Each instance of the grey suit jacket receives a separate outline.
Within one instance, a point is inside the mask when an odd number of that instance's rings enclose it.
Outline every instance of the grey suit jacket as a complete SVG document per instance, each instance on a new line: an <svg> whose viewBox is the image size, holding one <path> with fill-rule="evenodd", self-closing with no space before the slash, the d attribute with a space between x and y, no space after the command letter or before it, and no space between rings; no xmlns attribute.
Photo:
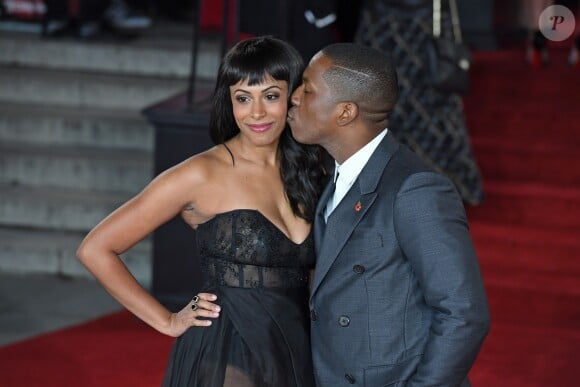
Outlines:
<svg viewBox="0 0 580 387"><path fill-rule="evenodd" d="M433 171L405 146L400 145L389 131L349 191L324 224L324 209L331 190L327 187L318 205L315 226L317 260L310 298L312 349L317 387L332 387L344 385L374 386L468 386L467 376L489 328L489 311L477 259L469 233L463 204L452 183L445 177Z"/></svg>

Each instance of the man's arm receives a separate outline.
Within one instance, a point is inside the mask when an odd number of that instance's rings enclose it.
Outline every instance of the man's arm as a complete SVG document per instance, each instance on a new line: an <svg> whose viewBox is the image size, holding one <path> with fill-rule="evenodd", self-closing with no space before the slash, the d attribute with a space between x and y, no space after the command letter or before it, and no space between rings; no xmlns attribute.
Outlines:
<svg viewBox="0 0 580 387"><path fill-rule="evenodd" d="M394 219L398 240L417 277L427 303L433 310L432 323L422 360L416 372L408 382L407 386L460 386L467 375L489 330L489 312L478 262L469 232L463 204L451 182L438 173L424 172L412 175L404 183L397 196L394 212Z"/></svg>

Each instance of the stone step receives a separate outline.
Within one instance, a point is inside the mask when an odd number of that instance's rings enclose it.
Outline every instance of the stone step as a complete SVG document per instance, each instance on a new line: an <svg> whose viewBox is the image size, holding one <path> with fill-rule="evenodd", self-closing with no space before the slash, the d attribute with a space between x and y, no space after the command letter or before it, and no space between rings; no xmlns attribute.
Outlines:
<svg viewBox="0 0 580 387"><path fill-rule="evenodd" d="M69 189L61 188L0 185L0 225L7 228L12 227L67 231L87 232L111 212L117 208L133 195L122 193L84 191L77 189Z"/></svg>
<svg viewBox="0 0 580 387"><path fill-rule="evenodd" d="M83 265L79 263L75 256L76 250L84 237L84 233L74 232L25 229L11 229L0 227L0 271L5 273L20 274L54 274L75 277L92 277ZM124 254L122 259L133 274L143 285L148 287L151 281L152 263L152 242L149 238L142 241Z"/></svg>
<svg viewBox="0 0 580 387"><path fill-rule="evenodd" d="M16 273L49 273L77 277L90 276L85 268L76 261L75 251L85 234L106 216L143 188L151 180L153 169L154 127L140 114L142 109L179 93L187 88L191 62L191 25L186 28L153 28L138 39L122 41L90 41L75 39L46 39L37 34L0 32L0 271ZM217 39L201 39L196 76L198 82L212 84L219 65L220 47ZM133 274L144 284L151 283L152 241L148 238L122 256Z"/></svg>
<svg viewBox="0 0 580 387"><path fill-rule="evenodd" d="M80 108L84 107L123 110L140 110L147 106L165 99L187 88L187 79L182 79L145 76L120 75L96 73L86 73L69 70L51 70L2 66L0 70L0 104L7 102L29 104L47 104Z"/></svg>
<svg viewBox="0 0 580 387"><path fill-rule="evenodd" d="M98 147L136 149L152 151L154 146L154 127L148 123L142 115L134 111L118 111L107 109L93 109L89 108L71 109L57 106L3 103L0 106L0 143L13 142L62 146L89 146Z"/></svg>
<svg viewBox="0 0 580 387"><path fill-rule="evenodd" d="M0 63L5 65L92 72L188 78L190 73L191 61L192 30L190 25L174 25L160 24L136 39L128 40L83 40L68 38L51 39L35 34L3 31L0 37ZM219 40L205 34L199 43L196 71L197 78L215 78L219 64L221 52Z"/></svg>
<svg viewBox="0 0 580 387"><path fill-rule="evenodd" d="M14 143L2 142L0 146L0 184L35 187L44 186L86 190L98 192L105 191L123 192L134 194L143 188L151 179L153 172L153 157L151 152L142 150L87 147L79 147L47 145L34 145L22 143Z"/></svg>

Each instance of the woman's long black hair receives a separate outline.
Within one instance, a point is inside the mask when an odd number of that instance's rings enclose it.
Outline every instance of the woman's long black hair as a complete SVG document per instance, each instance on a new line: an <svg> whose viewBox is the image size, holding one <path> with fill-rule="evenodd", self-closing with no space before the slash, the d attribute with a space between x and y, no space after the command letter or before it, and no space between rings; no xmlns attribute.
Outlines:
<svg viewBox="0 0 580 387"><path fill-rule="evenodd" d="M283 41L270 36L262 36L241 41L234 46L225 56L219 68L213 99L213 104L210 115L210 135L214 144L222 144L238 134L240 130L235 121L229 87L243 80L247 80L249 85L261 84L268 75L279 81L286 81L288 85L288 106L291 94L300 84L304 65L302 58L295 48ZM279 141L279 157L281 176L287 196L294 214L310 222L313 222L316 204L320 194L325 175L320 147L315 145L305 145L296 143L287 124Z"/></svg>

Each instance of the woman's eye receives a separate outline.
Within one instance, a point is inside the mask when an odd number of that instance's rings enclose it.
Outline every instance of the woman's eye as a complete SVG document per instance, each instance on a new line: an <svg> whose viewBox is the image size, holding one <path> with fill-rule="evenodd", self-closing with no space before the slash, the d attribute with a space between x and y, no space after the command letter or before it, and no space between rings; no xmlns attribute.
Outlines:
<svg viewBox="0 0 580 387"><path fill-rule="evenodd" d="M237 95L236 100L241 103L245 103L245 102L249 101L249 98L246 96L238 96Z"/></svg>
<svg viewBox="0 0 580 387"><path fill-rule="evenodd" d="M277 94L268 94L267 96L266 94L266 99L269 100L275 100L279 98L279 95Z"/></svg>

